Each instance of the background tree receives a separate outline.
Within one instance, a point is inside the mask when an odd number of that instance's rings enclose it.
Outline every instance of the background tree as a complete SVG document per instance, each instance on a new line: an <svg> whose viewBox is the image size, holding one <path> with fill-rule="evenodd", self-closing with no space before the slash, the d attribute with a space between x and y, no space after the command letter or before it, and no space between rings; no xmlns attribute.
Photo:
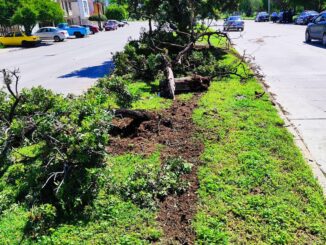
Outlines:
<svg viewBox="0 0 326 245"><path fill-rule="evenodd" d="M0 25L8 27L11 26L11 18L14 14L18 7L20 3L19 1L15 0L0 0Z"/></svg>
<svg viewBox="0 0 326 245"><path fill-rule="evenodd" d="M24 27L26 33L30 35L37 22L42 22L48 24L55 24L63 20L64 13L59 4L50 0L23 0L19 1L13 0L0 0L0 25L4 26L9 27L13 25L20 25Z"/></svg>
<svg viewBox="0 0 326 245"><path fill-rule="evenodd" d="M63 21L64 12L58 3L52 1L46 0L35 0L35 7L38 12L38 16L37 19L39 22L45 23L49 23L57 24Z"/></svg>
<svg viewBox="0 0 326 245"><path fill-rule="evenodd" d="M110 4L106 10L105 14L108 19L112 19L117 20L119 21L124 20L128 18L128 13L124 6L115 4Z"/></svg>
<svg viewBox="0 0 326 245"><path fill-rule="evenodd" d="M24 5L18 8L15 12L11 20L13 24L15 24L23 26L25 31L27 35L30 35L37 22L38 18L38 12L34 5L30 5L24 4Z"/></svg>

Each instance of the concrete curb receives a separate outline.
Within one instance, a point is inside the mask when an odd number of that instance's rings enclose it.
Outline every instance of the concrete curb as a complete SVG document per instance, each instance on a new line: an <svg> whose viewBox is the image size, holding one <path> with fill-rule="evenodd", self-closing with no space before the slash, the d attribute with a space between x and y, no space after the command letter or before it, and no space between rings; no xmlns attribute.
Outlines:
<svg viewBox="0 0 326 245"><path fill-rule="evenodd" d="M265 82L260 79L258 79L262 85L265 91L269 96L277 109L279 114L284 121L285 123L285 127L291 132L294 137L294 141L301 151L306 161L306 162L310 167L314 175L314 176L317 180L322 188L325 197L326 195L326 173L323 173L318 163L314 158L309 150L309 149L304 141L303 137L301 136L300 132L287 116L287 113L277 101L274 94L270 93L268 86Z"/></svg>

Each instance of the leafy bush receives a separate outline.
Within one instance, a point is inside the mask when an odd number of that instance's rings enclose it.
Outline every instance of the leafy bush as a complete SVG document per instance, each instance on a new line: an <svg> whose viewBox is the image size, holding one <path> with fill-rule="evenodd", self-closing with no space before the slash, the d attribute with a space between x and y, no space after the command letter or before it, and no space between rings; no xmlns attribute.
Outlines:
<svg viewBox="0 0 326 245"><path fill-rule="evenodd" d="M131 201L135 204L142 208L147 208L156 209L159 201L171 194L179 194L186 190L188 186L187 182L181 179L181 176L191 171L192 165L179 158L172 158L165 161L161 167L160 160L156 158L159 157L159 154L153 156L152 161L159 161L156 163L147 164L143 162L135 162L132 171L127 175L123 181L117 182L113 185L108 187L109 194L117 194L127 201Z"/></svg>
<svg viewBox="0 0 326 245"><path fill-rule="evenodd" d="M40 87L22 91L17 97L0 92L0 103L0 125L1 129L0 136L0 166L7 176L7 183L14 186L21 192L17 195L22 199L28 198L33 203L50 203L56 206L59 211L68 214L73 214L76 209L81 208L89 202L96 189L86 189L84 185L93 185L95 179L89 175L88 168L100 167L104 160L106 147L108 140L108 133L112 116L110 111L102 106L101 102L88 94L76 98L57 95ZM19 150L37 144L38 152L34 157L19 153ZM14 183L25 179L26 184ZM10 114L14 107L13 119L10 119ZM19 162L19 165L13 165L12 162ZM13 107L17 101L17 106Z"/></svg>
<svg viewBox="0 0 326 245"><path fill-rule="evenodd" d="M128 13L124 7L120 5L114 4L110 4L106 10L105 14L107 18L108 19L112 19L120 21L123 20L127 19L128 15Z"/></svg>
<svg viewBox="0 0 326 245"><path fill-rule="evenodd" d="M97 88L99 88L104 91L107 95L115 97L114 98L115 102L119 107L125 108L129 108L133 105L131 104L138 99L138 96L136 95L131 94L127 86L130 82L118 76L112 76L109 78L104 78L99 80L97 84Z"/></svg>
<svg viewBox="0 0 326 245"><path fill-rule="evenodd" d="M136 41L132 41L126 46L123 52L116 53L113 59L116 67L115 72L116 75L120 75L130 74L133 78L138 79L142 79L146 81L154 81L160 72L160 68L163 66L163 61L160 55L151 54L147 45L143 43Z"/></svg>
<svg viewBox="0 0 326 245"><path fill-rule="evenodd" d="M107 19L105 15L93 15L88 18L90 21L106 21Z"/></svg>
<svg viewBox="0 0 326 245"><path fill-rule="evenodd" d="M28 221L25 229L27 233L28 233L33 237L35 238L44 235L48 232L48 229L54 226L56 221L56 208L50 204L42 204L44 205L36 206L32 207L31 211L29 213L28 217Z"/></svg>

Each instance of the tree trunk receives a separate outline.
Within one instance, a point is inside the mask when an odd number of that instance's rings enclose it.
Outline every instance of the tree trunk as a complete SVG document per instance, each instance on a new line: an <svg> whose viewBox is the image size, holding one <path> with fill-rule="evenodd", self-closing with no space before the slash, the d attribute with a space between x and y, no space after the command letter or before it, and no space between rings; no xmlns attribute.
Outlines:
<svg viewBox="0 0 326 245"><path fill-rule="evenodd" d="M175 83L176 87L175 92L177 94L189 92L202 92L207 91L210 85L211 79L208 77L204 77L197 75L192 75L194 76L183 77L175 79Z"/></svg>
<svg viewBox="0 0 326 245"><path fill-rule="evenodd" d="M174 99L175 99L175 80L173 71L170 65L169 64L166 68L165 73L166 79L161 82L160 87L161 96L165 98Z"/></svg>

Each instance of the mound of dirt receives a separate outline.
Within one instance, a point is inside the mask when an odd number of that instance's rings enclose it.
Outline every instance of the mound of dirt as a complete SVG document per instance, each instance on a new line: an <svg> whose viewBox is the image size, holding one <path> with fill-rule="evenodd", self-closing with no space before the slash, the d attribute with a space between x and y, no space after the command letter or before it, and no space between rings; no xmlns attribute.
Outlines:
<svg viewBox="0 0 326 245"><path fill-rule="evenodd" d="M157 219L160 223L163 229L165 236L163 242L169 244L194 244L195 234L191 226L191 221L196 211L197 196L197 192L199 185L197 177L197 170L200 163L199 158L204 148L203 143L194 137L196 128L192 120L192 114L197 105L200 94L196 94L190 101L184 102L175 100L171 108L153 114L151 119L143 122L132 132L128 132L127 136L123 134L119 136L111 137L110 144L107 149L108 153L115 155L125 154L127 152L137 153L146 156L151 154L156 150L158 145L164 146L161 152L162 163L167 159L173 157L181 157L185 160L193 165L192 172L181 177L189 183L189 187L187 191L179 195L172 195L165 198L161 203ZM115 119L114 124L121 129L128 127L133 120L127 119Z"/></svg>

